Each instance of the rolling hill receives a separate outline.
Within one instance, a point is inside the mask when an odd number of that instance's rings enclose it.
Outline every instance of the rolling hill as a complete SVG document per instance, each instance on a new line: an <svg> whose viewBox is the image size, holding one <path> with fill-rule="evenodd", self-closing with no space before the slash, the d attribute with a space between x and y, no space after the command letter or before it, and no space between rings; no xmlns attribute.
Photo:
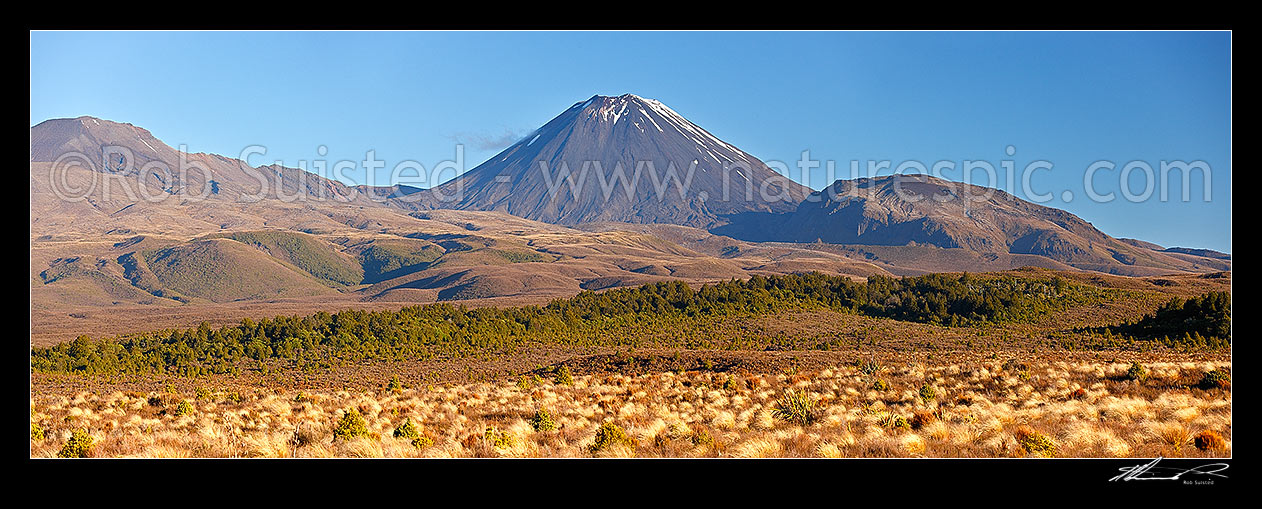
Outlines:
<svg viewBox="0 0 1262 509"><path fill-rule="evenodd" d="M318 279L307 273L292 269L286 264L250 246L230 239L211 238L198 240L160 249L141 251L135 269L139 278L146 272L152 273L164 290L165 296L171 295L200 298L216 302L250 299L317 295L328 292Z"/></svg>

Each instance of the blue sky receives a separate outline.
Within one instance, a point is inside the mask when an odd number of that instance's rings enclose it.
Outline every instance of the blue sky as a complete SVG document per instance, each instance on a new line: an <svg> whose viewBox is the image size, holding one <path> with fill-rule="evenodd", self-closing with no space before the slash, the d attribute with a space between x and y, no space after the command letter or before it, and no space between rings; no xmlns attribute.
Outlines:
<svg viewBox="0 0 1262 509"><path fill-rule="evenodd" d="M594 95L631 93L659 100L726 141L766 161L784 161L791 177L819 190L829 182L821 169L804 178L795 165L806 149L814 160L836 160L837 178L849 178L850 161L884 160L956 163L944 176L960 181L964 160L988 161L1002 172L1001 161L1012 160L1018 177L1012 192L1027 199L1018 181L1030 161L1049 160L1053 169L1031 172L1032 190L1055 195L1046 205L1068 209L1111 235L1144 239L1164 245L1231 250L1231 33L1222 32L213 32L32 32L30 124L52 118L88 115L143 126L170 145L236 157L247 145L266 145L268 153L250 163L362 160L369 149L389 167L405 159L430 167L454 158L457 141L465 145L464 168L470 169L573 104ZM1205 202L1199 173L1193 173L1192 202L1182 202L1179 178L1170 179L1169 200L1128 201L1120 193L1122 167L1135 159L1157 168L1162 160L1204 161L1211 167L1211 201ZM1087 166L1098 160L1114 161L1116 168L1095 173L1094 191L1117 197L1107 204L1087 199L1082 180ZM1132 171L1132 192L1143 191L1142 171Z"/></svg>

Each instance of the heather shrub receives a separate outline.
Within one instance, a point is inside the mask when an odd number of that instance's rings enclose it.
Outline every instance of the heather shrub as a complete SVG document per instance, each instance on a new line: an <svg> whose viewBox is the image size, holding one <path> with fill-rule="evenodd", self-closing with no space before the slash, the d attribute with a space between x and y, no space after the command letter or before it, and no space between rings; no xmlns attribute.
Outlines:
<svg viewBox="0 0 1262 509"><path fill-rule="evenodd" d="M923 402L927 403L932 400L936 397L936 391L932 385L925 384L920 387L919 391L919 395Z"/></svg>
<svg viewBox="0 0 1262 509"><path fill-rule="evenodd" d="M594 443L590 446L590 450L594 453L617 444L622 444L631 447L635 447L636 441L626 433L624 429L614 423L606 422L601 425L596 434Z"/></svg>
<svg viewBox="0 0 1262 509"><path fill-rule="evenodd" d="M1205 373L1198 385L1204 389L1211 389L1215 388L1224 389L1230 389L1231 383L1230 375L1224 371L1215 369Z"/></svg>
<svg viewBox="0 0 1262 509"><path fill-rule="evenodd" d="M1137 362L1132 362L1132 363L1126 374L1126 380L1141 381L1147 377L1148 373L1146 369L1142 365Z"/></svg>
<svg viewBox="0 0 1262 509"><path fill-rule="evenodd" d="M423 449L431 446L434 444L434 440L426 436L423 435L411 440L411 445L418 449Z"/></svg>
<svg viewBox="0 0 1262 509"><path fill-rule="evenodd" d="M192 414L194 410L193 406L186 400L181 400L172 414L177 417Z"/></svg>
<svg viewBox="0 0 1262 509"><path fill-rule="evenodd" d="M339 420L334 430L333 435L335 439L349 440L358 437L371 435L364 418L357 409L353 408L344 413L343 417Z"/></svg>
<svg viewBox="0 0 1262 509"><path fill-rule="evenodd" d="M690 438L693 445L698 446L712 446L716 443L713 437L706 429L697 429Z"/></svg>
<svg viewBox="0 0 1262 509"><path fill-rule="evenodd" d="M546 409L542 408L535 413L533 417L529 419L529 423L534 430L538 432L545 431L553 431L556 427L555 421Z"/></svg>
<svg viewBox="0 0 1262 509"><path fill-rule="evenodd" d="M491 426L485 428L483 439L492 444L497 448L508 448L513 446L516 441L514 436L510 433L498 430Z"/></svg>
<svg viewBox="0 0 1262 509"><path fill-rule="evenodd" d="M409 417L404 422L395 428L392 435L397 438L414 439L420 436L419 431Z"/></svg>
<svg viewBox="0 0 1262 509"><path fill-rule="evenodd" d="M409 440L412 445L417 448L422 449L433 444L433 440L422 435L418 427L412 422L410 418L407 418L404 423L395 428L393 432L393 437Z"/></svg>
<svg viewBox="0 0 1262 509"><path fill-rule="evenodd" d="M878 391L884 391L889 389L889 385L885 381L881 379L876 379L872 384L872 389Z"/></svg>
<svg viewBox="0 0 1262 509"><path fill-rule="evenodd" d="M517 386L521 391L526 391L531 389L543 382L542 378L537 374L532 374L529 376L523 376L518 379Z"/></svg>
<svg viewBox="0 0 1262 509"><path fill-rule="evenodd" d="M573 378L568 366L561 366L556 372L554 383L560 385L573 385Z"/></svg>
<svg viewBox="0 0 1262 509"><path fill-rule="evenodd" d="M58 457L63 458L84 458L90 455L92 446L94 445L94 439L86 430L80 429L76 429L58 453Z"/></svg>
<svg viewBox="0 0 1262 509"><path fill-rule="evenodd" d="M35 422L31 422L31 441L43 441L45 438L45 433L43 429L39 424Z"/></svg>
<svg viewBox="0 0 1262 509"><path fill-rule="evenodd" d="M1046 435L1035 430L1028 426L1020 426L1014 431L1014 435L1019 445L1029 453L1049 457L1055 456L1056 446L1052 440Z"/></svg>

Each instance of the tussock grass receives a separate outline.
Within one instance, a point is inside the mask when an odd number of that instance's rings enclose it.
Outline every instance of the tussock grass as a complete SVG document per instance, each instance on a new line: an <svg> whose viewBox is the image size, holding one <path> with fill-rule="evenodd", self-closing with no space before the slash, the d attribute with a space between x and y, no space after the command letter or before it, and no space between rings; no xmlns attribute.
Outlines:
<svg viewBox="0 0 1262 509"><path fill-rule="evenodd" d="M1005 373L1003 360L991 362L883 367L880 371L890 390L872 391L870 374L850 364L794 373L721 373L685 370L633 375L569 373L569 386L530 376L463 384L382 384L376 389L288 392L244 386L204 390L171 388L150 392L32 394L30 455L34 457L640 457L1210 457L1231 455L1231 387L1202 388L1199 382L1210 371L1229 372L1227 362L1147 363L1148 377L1142 382L1124 379L1131 363L1093 362L1036 363L1018 371L1032 374L1026 381ZM935 398L925 399L921 387L933 387Z"/></svg>

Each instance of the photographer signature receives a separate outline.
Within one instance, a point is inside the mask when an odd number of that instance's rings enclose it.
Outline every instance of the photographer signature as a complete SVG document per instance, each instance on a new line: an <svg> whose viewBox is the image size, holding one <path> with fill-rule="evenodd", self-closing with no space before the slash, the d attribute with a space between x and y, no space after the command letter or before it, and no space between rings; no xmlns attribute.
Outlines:
<svg viewBox="0 0 1262 509"><path fill-rule="evenodd" d="M1110 479L1110 482L1118 481L1147 480L1164 480L1169 481L1180 480L1182 476L1190 474L1225 478L1228 476L1218 473L1227 469L1229 465L1225 463L1214 463L1202 465L1186 469L1156 466L1164 458L1158 457L1146 464L1123 467L1119 469L1122 473Z"/></svg>

